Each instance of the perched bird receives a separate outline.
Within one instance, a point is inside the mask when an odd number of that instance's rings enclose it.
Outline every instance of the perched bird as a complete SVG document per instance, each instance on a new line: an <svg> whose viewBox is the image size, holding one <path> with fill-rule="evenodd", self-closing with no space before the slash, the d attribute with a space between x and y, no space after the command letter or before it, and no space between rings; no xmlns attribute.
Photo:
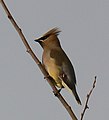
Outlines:
<svg viewBox="0 0 109 120"><path fill-rule="evenodd" d="M57 87L61 88L61 89L65 87L66 88L71 91L74 95L77 102L81 105L81 102L79 97L76 91L76 79L74 69L71 63L71 62L64 51L63 50L60 44L59 40L57 36L59 35L60 31L58 28L54 28L50 30L41 37L35 40L37 42L41 45L43 49L42 62L45 68L49 74L54 80L53 82Z"/></svg>

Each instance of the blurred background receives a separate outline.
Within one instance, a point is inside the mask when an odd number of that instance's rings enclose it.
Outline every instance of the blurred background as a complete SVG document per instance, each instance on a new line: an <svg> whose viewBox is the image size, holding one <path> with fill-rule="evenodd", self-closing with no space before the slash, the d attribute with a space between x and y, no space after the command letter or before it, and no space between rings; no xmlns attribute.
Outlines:
<svg viewBox="0 0 109 120"><path fill-rule="evenodd" d="M109 83L109 43L109 1L107 0L71 0L65 1L67 0L34 0L30 1L24 0L13 1L5 0L8 7L15 19L18 24L21 28L29 43L33 50L40 60L42 55L42 49L39 44L35 43L34 40L35 38L39 37L50 29L55 27L59 27L62 31L59 36L60 41L62 46L72 62L74 66L77 78L77 90L82 101L82 106L79 106L74 99L73 95L69 94L67 90L62 90L62 94L73 109L78 118L80 118L80 115L83 109L87 94L92 87L95 75L97 76L97 80L96 87L93 92L90 98L89 105L89 110L85 113L84 120L91 120L95 119L97 120L108 119L109 103L108 105L109 97L108 93L109 89L108 85ZM18 34L8 19L1 5L0 8L0 120L37 120L52 120L70 120L70 117L58 99L54 96L50 87L44 78L44 77L35 63L27 52Z"/></svg>

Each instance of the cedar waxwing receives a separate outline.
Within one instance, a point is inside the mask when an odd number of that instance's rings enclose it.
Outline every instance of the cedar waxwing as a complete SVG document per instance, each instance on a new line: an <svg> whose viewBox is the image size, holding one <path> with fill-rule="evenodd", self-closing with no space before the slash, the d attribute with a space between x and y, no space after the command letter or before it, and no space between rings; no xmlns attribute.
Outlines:
<svg viewBox="0 0 109 120"><path fill-rule="evenodd" d="M81 106L81 102L78 95L76 91L76 79L74 69L69 59L63 50L60 44L59 40L57 36L58 36L60 31L58 28L54 28L52 29L46 33L41 37L35 40L37 42L42 46L43 50L42 62L45 68L49 74L54 80L53 82L57 87L61 88L61 89L65 87L66 88L67 88L74 94L75 98L79 105L80 104Z"/></svg>

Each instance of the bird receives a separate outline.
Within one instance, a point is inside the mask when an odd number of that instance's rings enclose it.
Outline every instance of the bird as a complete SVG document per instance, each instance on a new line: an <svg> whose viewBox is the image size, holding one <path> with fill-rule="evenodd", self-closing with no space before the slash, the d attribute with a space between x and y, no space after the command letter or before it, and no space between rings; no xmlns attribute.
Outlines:
<svg viewBox="0 0 109 120"><path fill-rule="evenodd" d="M81 105L82 104L80 99L76 90L76 77L75 73L74 68L70 60L62 48L60 42L58 38L59 33L61 32L59 28L56 27L51 29L42 36L41 37L34 40L34 41L39 43L43 49L42 62L42 63L44 66L46 70L49 74L54 80L52 81L55 86L61 89L63 88L67 88L71 93L73 93L74 96L77 102L77 103Z"/></svg>

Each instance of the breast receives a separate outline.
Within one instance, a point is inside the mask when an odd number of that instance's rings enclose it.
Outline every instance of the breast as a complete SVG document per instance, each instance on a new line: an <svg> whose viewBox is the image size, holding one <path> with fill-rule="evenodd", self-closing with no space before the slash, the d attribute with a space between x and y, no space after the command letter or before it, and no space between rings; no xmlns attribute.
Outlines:
<svg viewBox="0 0 109 120"><path fill-rule="evenodd" d="M61 68L60 67L56 65L55 59L51 58L50 59L49 53L47 54L46 52L46 56L44 56L45 54L43 56L43 63L46 69L49 74L55 81L56 85L60 88L62 87L62 83L58 76L59 76L60 72L61 72Z"/></svg>

